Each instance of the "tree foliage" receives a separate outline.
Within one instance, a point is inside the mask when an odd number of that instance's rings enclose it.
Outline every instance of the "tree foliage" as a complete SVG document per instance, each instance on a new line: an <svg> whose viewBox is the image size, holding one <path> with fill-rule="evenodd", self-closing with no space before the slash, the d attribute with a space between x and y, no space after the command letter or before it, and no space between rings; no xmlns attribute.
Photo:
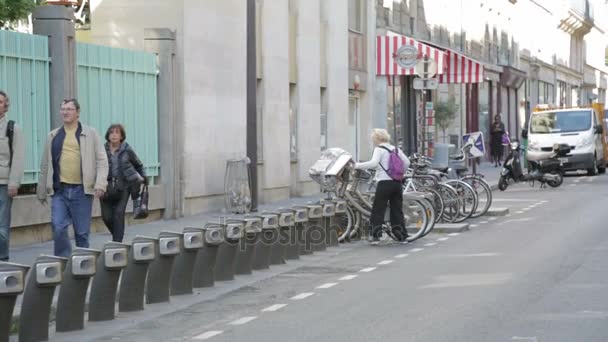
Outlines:
<svg viewBox="0 0 608 342"><path fill-rule="evenodd" d="M25 19L29 16L38 3L32 0L0 0L0 28L10 28L11 23L14 23L20 20Z"/></svg>
<svg viewBox="0 0 608 342"><path fill-rule="evenodd" d="M456 117L456 113L459 109L459 106L456 104L454 96L450 96L447 101L439 101L434 105L435 117L435 121L437 126L442 130L443 134L443 139L445 143L446 131L452 123Z"/></svg>

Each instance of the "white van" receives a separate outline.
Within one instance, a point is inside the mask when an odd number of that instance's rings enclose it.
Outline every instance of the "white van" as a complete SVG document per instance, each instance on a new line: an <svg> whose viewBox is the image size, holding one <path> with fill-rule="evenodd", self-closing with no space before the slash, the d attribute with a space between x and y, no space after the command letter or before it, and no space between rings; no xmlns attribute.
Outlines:
<svg viewBox="0 0 608 342"><path fill-rule="evenodd" d="M587 170L588 174L604 173L606 168L606 161L604 157L603 126L593 108L570 108L568 109L556 109L533 112L529 120L527 156L527 160L541 160L549 157L553 148L553 144L562 143L570 145L572 153L567 157L561 158L565 170Z"/></svg>

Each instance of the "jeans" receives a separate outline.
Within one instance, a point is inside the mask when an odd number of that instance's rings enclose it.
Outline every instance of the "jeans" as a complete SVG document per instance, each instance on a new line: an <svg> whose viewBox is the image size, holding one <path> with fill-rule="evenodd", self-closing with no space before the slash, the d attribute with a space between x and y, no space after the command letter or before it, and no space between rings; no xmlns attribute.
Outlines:
<svg viewBox="0 0 608 342"><path fill-rule="evenodd" d="M112 196L104 197L101 201L101 207L102 219L112 235L114 242L122 242L124 236L125 224L125 212L130 193L126 191L121 191Z"/></svg>
<svg viewBox="0 0 608 342"><path fill-rule="evenodd" d="M12 199L8 195L8 185L0 185L0 261L8 261L9 257L10 226L11 220L11 211Z"/></svg>
<svg viewBox="0 0 608 342"><path fill-rule="evenodd" d="M402 205L403 205L403 188L400 182L389 180L386 180L378 182L370 218L371 233L373 238L378 238L381 236L387 204L390 203L390 220L393 233L398 234L401 239L405 239L407 236L407 232L405 226L405 222Z"/></svg>
<svg viewBox="0 0 608 342"><path fill-rule="evenodd" d="M76 247L89 248L89 239L92 210L93 196L85 194L83 185L62 184L52 197L51 206L51 222L53 230L54 246L54 252L55 256L68 257L71 253L72 246L68 234L68 226L73 223Z"/></svg>

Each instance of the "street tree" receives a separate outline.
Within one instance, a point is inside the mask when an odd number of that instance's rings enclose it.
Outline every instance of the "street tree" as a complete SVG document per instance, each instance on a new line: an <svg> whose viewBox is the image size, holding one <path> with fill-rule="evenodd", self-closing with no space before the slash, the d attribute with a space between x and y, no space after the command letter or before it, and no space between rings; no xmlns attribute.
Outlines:
<svg viewBox="0 0 608 342"><path fill-rule="evenodd" d="M0 29L12 29L12 25L16 24L20 20L27 19L37 5L38 1L28 0L0 0Z"/></svg>
<svg viewBox="0 0 608 342"><path fill-rule="evenodd" d="M443 136L443 142L446 143L446 131L454 121L456 113L459 109L459 106L455 102L454 96L450 96L447 101L439 101L434 105L435 117L436 126L442 130Z"/></svg>

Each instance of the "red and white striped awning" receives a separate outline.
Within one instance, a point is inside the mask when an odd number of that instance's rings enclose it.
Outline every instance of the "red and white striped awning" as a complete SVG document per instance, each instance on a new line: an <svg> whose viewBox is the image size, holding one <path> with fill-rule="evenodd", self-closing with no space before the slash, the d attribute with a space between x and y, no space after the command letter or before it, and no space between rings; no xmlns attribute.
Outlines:
<svg viewBox="0 0 608 342"><path fill-rule="evenodd" d="M442 75L438 75L439 83L451 84L458 83L480 83L484 81L484 69L483 64L475 61L474 60L456 52L447 49L445 50L446 58L446 67Z"/></svg>
<svg viewBox="0 0 608 342"><path fill-rule="evenodd" d="M377 51L376 58L377 66L376 75L414 75L414 68L406 69L401 68L397 63L395 57L398 49L404 45L412 45L416 47L419 53L420 57L425 56L434 59L437 63L437 73L441 74L444 69L445 52L442 50L420 42L414 39L400 35L395 35L393 36L377 36L377 42L376 47Z"/></svg>

